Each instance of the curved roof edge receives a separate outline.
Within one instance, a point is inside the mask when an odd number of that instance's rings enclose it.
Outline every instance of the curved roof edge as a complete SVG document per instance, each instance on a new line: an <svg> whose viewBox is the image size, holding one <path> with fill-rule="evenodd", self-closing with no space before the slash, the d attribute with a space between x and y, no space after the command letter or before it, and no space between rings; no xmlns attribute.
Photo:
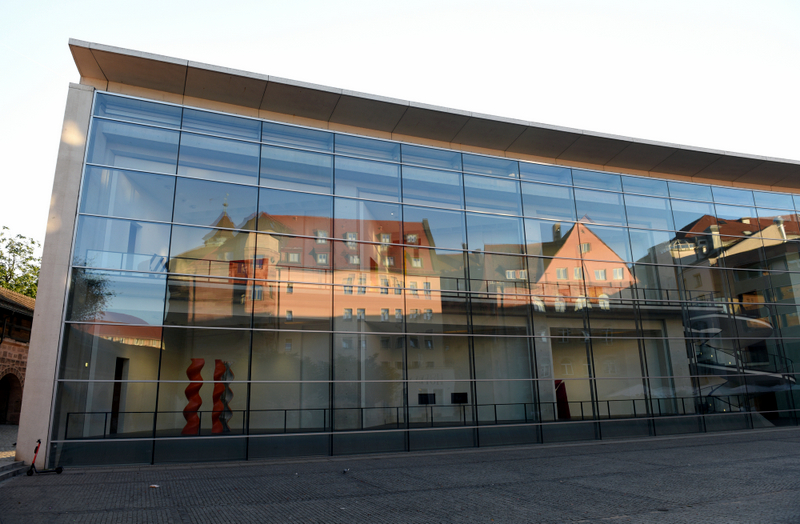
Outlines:
<svg viewBox="0 0 800 524"><path fill-rule="evenodd" d="M689 178L735 185L800 189L800 161L736 153L625 137L470 112L329 87L83 41L70 38L69 45L76 65L82 78L127 85L295 117L446 143L505 152L509 156L534 156L572 165L591 164L608 170L646 172L654 176Z"/></svg>

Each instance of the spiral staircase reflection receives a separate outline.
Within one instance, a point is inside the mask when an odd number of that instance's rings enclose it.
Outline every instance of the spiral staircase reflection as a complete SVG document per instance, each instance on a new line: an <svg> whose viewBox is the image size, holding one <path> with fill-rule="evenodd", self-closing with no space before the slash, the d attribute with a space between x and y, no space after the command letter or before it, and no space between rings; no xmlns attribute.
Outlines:
<svg viewBox="0 0 800 524"><path fill-rule="evenodd" d="M700 382L700 410L705 413L722 413L749 412L756 426L773 426L774 413L766 416L759 411L776 411L778 393L790 391L796 384L792 360L769 349L767 341L774 331L773 325L764 320L740 315L723 313L705 313L690 317L688 330L695 343L695 352L692 364ZM743 339L749 344L743 349L740 345ZM738 338L737 334L746 334L746 339Z"/></svg>

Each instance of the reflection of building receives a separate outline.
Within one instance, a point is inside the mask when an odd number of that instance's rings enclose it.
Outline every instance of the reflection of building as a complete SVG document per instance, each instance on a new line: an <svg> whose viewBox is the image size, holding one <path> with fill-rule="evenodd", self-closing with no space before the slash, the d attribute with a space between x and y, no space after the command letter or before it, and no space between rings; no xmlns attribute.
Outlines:
<svg viewBox="0 0 800 524"><path fill-rule="evenodd" d="M26 296L0 287L0 424L17 424L19 420L23 388L25 379L29 348L31 324L35 300Z"/></svg>
<svg viewBox="0 0 800 524"><path fill-rule="evenodd" d="M799 361L800 230L793 197L782 189L799 186L800 168L794 164L545 128L294 83L72 41L83 83L71 87L66 118L73 132L63 138L55 189L59 194L45 247L39 318L65 319L35 330L31 353L42 362L35 380L47 387L26 395L20 442L49 435L47 461L65 464L141 463L412 450L653 435L777 426L797 423L794 363ZM199 427L187 432L187 418L197 416ZM224 411L226 427L213 429Z"/></svg>

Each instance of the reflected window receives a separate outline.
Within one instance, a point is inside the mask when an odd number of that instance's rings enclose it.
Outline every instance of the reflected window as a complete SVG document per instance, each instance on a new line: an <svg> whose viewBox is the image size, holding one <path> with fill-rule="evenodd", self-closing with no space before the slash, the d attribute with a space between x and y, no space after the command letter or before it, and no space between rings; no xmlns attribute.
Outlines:
<svg viewBox="0 0 800 524"><path fill-rule="evenodd" d="M333 152L333 148L334 134L329 132L292 126L270 122L262 122L262 141L266 143L312 150L327 152Z"/></svg>
<svg viewBox="0 0 800 524"><path fill-rule="evenodd" d="M567 268L556 268L556 278L559 280L567 280Z"/></svg>
<svg viewBox="0 0 800 524"><path fill-rule="evenodd" d="M594 270L594 272L595 280L599 281L603 281L607 280L606 277L606 270L604 269L600 269L598 270Z"/></svg>
<svg viewBox="0 0 800 524"><path fill-rule="evenodd" d="M175 177L86 166L82 191L80 212L90 214L149 220L171 221L174 197Z"/></svg>
<svg viewBox="0 0 800 524"><path fill-rule="evenodd" d="M573 270L573 279L578 280L582 279L583 277L582 268L578 267L574 267Z"/></svg>
<svg viewBox="0 0 800 524"><path fill-rule="evenodd" d="M326 253L317 253L316 258L317 264L322 265L327 265L328 263L328 254Z"/></svg>
<svg viewBox="0 0 800 524"><path fill-rule="evenodd" d="M520 175L523 180L528 180L565 185L572 185L571 169L562 167L524 162L519 162Z"/></svg>
<svg viewBox="0 0 800 524"><path fill-rule="evenodd" d="M624 276L624 272L623 268L614 268L613 271L613 279L616 280L623 280Z"/></svg>
<svg viewBox="0 0 800 524"><path fill-rule="evenodd" d="M402 163L420 165L430 167L460 171L462 167L461 160L461 153L456 151L442 150L405 144L401 144Z"/></svg>
<svg viewBox="0 0 800 524"><path fill-rule="evenodd" d="M145 101L138 99L129 98L102 93L98 93L95 100L94 109L94 115L114 119L166 127L179 127L181 122L182 107Z"/></svg>
<svg viewBox="0 0 800 524"><path fill-rule="evenodd" d="M331 193L333 178L333 157L329 155L267 146L262 146L261 151L260 178L260 185L269 187L310 191L318 193Z"/></svg>
<svg viewBox="0 0 800 524"><path fill-rule="evenodd" d="M258 197L257 188L238 185L184 178L178 177L176 187L175 206L173 222L232 229L255 229L256 205Z"/></svg>
<svg viewBox="0 0 800 524"><path fill-rule="evenodd" d="M126 123L94 119L87 152L87 162L111 167L128 168L154 172L175 174L177 167L179 132Z"/></svg>
<svg viewBox="0 0 800 524"><path fill-rule="evenodd" d="M336 157L335 162L334 185L336 195L383 200L400 201L400 165L342 157Z"/></svg>
<svg viewBox="0 0 800 524"><path fill-rule="evenodd" d="M405 203L428 205L439 207L459 209L463 207L462 175L458 173L433 170L403 166L402 170L403 178L403 199Z"/></svg>
<svg viewBox="0 0 800 524"><path fill-rule="evenodd" d="M178 167L178 175L228 182L250 184L256 184L258 179L259 157L259 145L250 143L227 139L183 133L181 137Z"/></svg>
<svg viewBox="0 0 800 524"><path fill-rule="evenodd" d="M233 138L258 141L261 135L261 122L257 120L244 118L212 112L196 110L196 109L185 108L183 114L182 129L207 133L215 135L227 136Z"/></svg>

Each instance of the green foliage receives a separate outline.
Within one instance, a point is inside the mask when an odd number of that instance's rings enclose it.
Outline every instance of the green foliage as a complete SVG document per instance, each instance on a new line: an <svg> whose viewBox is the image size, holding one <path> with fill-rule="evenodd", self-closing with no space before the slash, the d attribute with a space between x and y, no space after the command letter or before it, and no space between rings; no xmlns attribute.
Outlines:
<svg viewBox="0 0 800 524"><path fill-rule="evenodd" d="M0 286L30 297L35 299L37 292L41 259L34 255L35 249L40 246L39 242L21 235L11 236L8 232L9 228L3 225L0 229Z"/></svg>

